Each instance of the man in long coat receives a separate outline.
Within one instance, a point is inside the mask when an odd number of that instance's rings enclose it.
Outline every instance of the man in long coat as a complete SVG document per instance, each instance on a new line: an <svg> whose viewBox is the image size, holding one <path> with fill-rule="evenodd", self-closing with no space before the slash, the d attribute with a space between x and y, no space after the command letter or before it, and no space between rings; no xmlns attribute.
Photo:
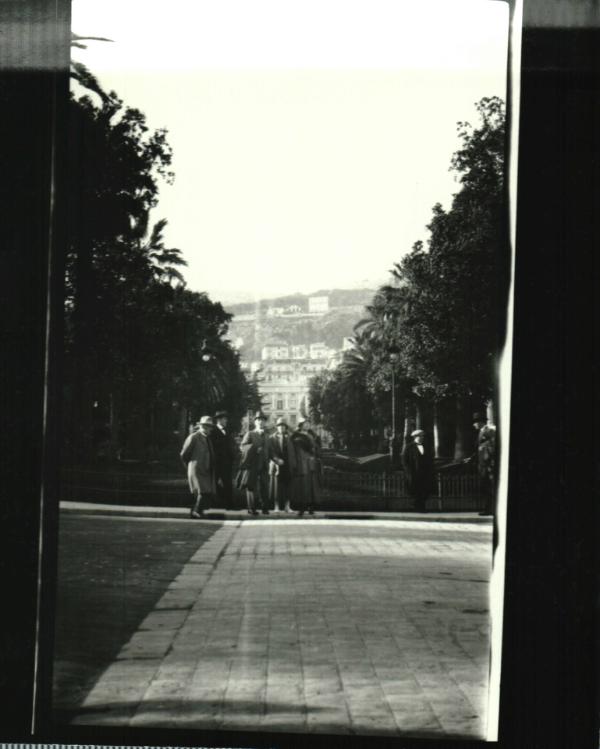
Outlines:
<svg viewBox="0 0 600 749"><path fill-rule="evenodd" d="M406 480L406 486L410 494L415 499L415 510L419 512L426 512L426 502L433 489L434 483L434 470L433 455L430 447L425 444L425 434L423 430L417 429L410 434L413 440L406 445L402 454L402 463L404 468Z"/></svg>
<svg viewBox="0 0 600 749"><path fill-rule="evenodd" d="M228 423L228 414L224 411L220 411L215 414L215 426L212 431L210 438L213 445L215 456L215 467L216 491L220 506L230 510L232 506L232 480L233 468L236 452L236 447L232 436L227 429Z"/></svg>
<svg viewBox="0 0 600 749"><path fill-rule="evenodd" d="M477 450L474 457L476 461L481 493L485 500L485 507L481 515L494 515L496 499L496 474L497 452L496 427L488 422L487 418L482 412L476 412L473 416L473 425L477 432Z"/></svg>
<svg viewBox="0 0 600 749"><path fill-rule="evenodd" d="M283 505L285 513L291 512L292 475L296 468L296 452L293 444L288 434L288 426L283 418L279 418L276 423L276 433L269 437L269 454L270 458L269 471L270 482L269 487L270 500L277 513Z"/></svg>
<svg viewBox="0 0 600 749"><path fill-rule="evenodd" d="M258 411L255 416L255 429L247 432L243 438L240 446L242 453L237 483L238 488L246 490L248 513L254 515L258 514L257 503L261 508L264 515L269 514L268 505L269 478L268 474L269 460L269 443L268 436L265 430L266 416Z"/></svg>
<svg viewBox="0 0 600 749"><path fill-rule="evenodd" d="M201 518L204 512L213 502L216 490L215 471L215 459L213 447L210 438L210 434L213 427L213 419L209 416L203 416L200 420L198 430L187 437L180 454L182 462L187 469L189 487L193 497L193 501L190 513L191 518Z"/></svg>
<svg viewBox="0 0 600 749"><path fill-rule="evenodd" d="M294 446L296 458L293 473L293 489L294 499L300 518L307 509L309 514L314 514L315 500L315 444L306 430L307 419L301 418L298 422L296 430L292 434L291 439Z"/></svg>

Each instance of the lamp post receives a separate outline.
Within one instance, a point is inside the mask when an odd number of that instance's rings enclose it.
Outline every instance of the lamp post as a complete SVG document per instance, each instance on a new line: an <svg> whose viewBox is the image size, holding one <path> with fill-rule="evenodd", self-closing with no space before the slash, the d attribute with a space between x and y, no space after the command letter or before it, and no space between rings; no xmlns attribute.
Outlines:
<svg viewBox="0 0 600 749"><path fill-rule="evenodd" d="M396 430L396 410L395 364L399 356L399 348L392 346L388 348L389 359L391 364L391 398L392 420L392 430L389 443L390 466L392 470L396 467L398 460L398 449Z"/></svg>
<svg viewBox="0 0 600 749"><path fill-rule="evenodd" d="M204 339L201 350L201 356L203 363L207 363L216 358L213 350L209 348L207 344L206 339Z"/></svg>
<svg viewBox="0 0 600 749"><path fill-rule="evenodd" d="M207 344L207 340L204 339L201 347L200 354L201 359L202 363L206 365L208 364L217 358L215 351ZM188 415L187 419L189 425L191 421L190 413L188 410Z"/></svg>

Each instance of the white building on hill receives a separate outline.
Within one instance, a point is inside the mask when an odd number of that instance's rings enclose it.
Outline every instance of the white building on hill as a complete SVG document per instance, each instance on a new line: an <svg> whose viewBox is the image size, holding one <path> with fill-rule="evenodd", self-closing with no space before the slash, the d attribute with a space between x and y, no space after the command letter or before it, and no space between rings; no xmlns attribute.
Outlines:
<svg viewBox="0 0 600 749"><path fill-rule="evenodd" d="M309 313L325 313L329 311L329 296L314 296L308 298L309 306Z"/></svg>

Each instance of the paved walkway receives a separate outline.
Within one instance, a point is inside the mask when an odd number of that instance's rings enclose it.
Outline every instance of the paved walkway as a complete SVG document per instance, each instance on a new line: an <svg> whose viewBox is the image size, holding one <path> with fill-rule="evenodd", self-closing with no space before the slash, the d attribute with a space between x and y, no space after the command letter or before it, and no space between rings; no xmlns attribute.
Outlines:
<svg viewBox="0 0 600 749"><path fill-rule="evenodd" d="M237 730L434 736L485 738L489 640L488 589L491 555L491 527L472 524L428 523L375 520L264 520L256 522L227 521L193 557L87 697L73 723Z"/></svg>

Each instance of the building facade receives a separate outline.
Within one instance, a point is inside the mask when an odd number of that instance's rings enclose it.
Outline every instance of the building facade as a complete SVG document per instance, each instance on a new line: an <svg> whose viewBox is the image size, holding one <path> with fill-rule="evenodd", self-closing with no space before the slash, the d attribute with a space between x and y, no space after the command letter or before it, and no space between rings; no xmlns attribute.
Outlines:
<svg viewBox="0 0 600 749"><path fill-rule="evenodd" d="M308 344L291 344L281 339L274 339L269 341L261 348L261 362L244 362L242 366L250 375L257 372L260 391L263 399L263 409L271 425L280 417L284 418L290 427L295 428L301 416L308 413L309 403L309 382L312 377L326 369L338 360L339 352L326 346L322 341Z"/></svg>

